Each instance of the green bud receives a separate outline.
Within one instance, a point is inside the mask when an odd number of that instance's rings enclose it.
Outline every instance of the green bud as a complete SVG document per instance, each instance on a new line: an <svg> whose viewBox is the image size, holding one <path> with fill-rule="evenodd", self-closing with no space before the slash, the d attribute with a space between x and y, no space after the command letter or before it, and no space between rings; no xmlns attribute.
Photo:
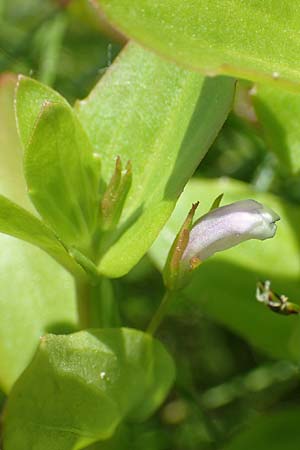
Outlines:
<svg viewBox="0 0 300 450"><path fill-rule="evenodd" d="M114 229L118 223L123 209L126 198L132 182L132 173L131 162L128 160L125 170L122 172L122 163L119 155L116 160L115 170L101 200L100 207L100 215L101 229L104 231L108 231Z"/></svg>

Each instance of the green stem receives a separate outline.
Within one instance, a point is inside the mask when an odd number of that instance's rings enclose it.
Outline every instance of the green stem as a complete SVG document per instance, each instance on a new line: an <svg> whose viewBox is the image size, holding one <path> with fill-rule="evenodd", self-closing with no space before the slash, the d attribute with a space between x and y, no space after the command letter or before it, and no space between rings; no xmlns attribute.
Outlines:
<svg viewBox="0 0 300 450"><path fill-rule="evenodd" d="M83 282L79 280L76 284L76 292L78 316L80 329L93 328L100 328L118 326L120 325L120 321L118 307L110 280L106 278L100 277L97 283Z"/></svg>
<svg viewBox="0 0 300 450"><path fill-rule="evenodd" d="M165 293L163 298L150 323L147 329L147 333L154 335L156 332L163 319L166 314L169 307L170 303L174 296L174 291L167 290Z"/></svg>
<svg viewBox="0 0 300 450"><path fill-rule="evenodd" d="M91 320L90 315L91 317L90 304L90 292L91 288L90 283L86 282L76 281L76 292L77 308L79 324L80 329L84 329L88 328Z"/></svg>

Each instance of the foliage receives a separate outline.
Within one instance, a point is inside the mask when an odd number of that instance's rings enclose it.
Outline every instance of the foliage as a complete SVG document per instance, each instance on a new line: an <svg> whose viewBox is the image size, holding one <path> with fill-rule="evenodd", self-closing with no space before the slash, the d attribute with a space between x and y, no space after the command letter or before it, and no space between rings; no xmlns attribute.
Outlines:
<svg viewBox="0 0 300 450"><path fill-rule="evenodd" d="M300 195L298 118L300 113L297 26L300 10L297 2L193 1L103 0L37 1L3 0L0 4L0 370L1 442L4 450L136 450L186 450L294 448L298 441L300 336L299 315L277 315L255 299L256 281L270 280L276 292L299 302L300 272L299 247ZM194 222L210 209L250 197L274 209L281 217L276 238L262 242L250 240L205 260L190 260L192 272L183 287L181 281L183 256Z"/></svg>

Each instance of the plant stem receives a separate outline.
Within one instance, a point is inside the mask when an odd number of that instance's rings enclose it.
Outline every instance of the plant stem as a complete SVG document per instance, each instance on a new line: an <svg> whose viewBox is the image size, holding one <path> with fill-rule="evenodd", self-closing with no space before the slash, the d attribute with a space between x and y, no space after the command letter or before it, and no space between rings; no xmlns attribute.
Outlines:
<svg viewBox="0 0 300 450"><path fill-rule="evenodd" d="M79 324L80 329L85 329L89 327L90 321L90 293L91 287L88 282L84 282L76 281L76 292L77 308Z"/></svg>
<svg viewBox="0 0 300 450"><path fill-rule="evenodd" d="M161 302L154 315L147 329L147 333L154 335L156 332L163 319L166 314L169 307L170 303L174 296L174 291L167 290L164 295Z"/></svg>
<svg viewBox="0 0 300 450"><path fill-rule="evenodd" d="M77 306L80 329L93 328L98 328L120 326L120 320L118 307L110 280L106 278L100 277L97 284L94 279L94 283L78 281L76 284L76 288Z"/></svg>

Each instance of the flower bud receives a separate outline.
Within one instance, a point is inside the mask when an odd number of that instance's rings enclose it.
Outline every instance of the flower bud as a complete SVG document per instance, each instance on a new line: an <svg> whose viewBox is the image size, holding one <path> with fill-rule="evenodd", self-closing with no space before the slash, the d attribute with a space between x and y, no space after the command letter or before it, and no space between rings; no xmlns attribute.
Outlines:
<svg viewBox="0 0 300 450"><path fill-rule="evenodd" d="M222 207L214 209L197 220L190 231L189 240L182 257L183 266L189 266L192 270L195 261L201 262L217 252L225 250L249 239L256 239L263 240L273 237L276 231L276 223L280 218L273 210L265 206L254 200L248 200L239 201Z"/></svg>
<svg viewBox="0 0 300 450"><path fill-rule="evenodd" d="M132 173L131 162L128 161L124 172L122 169L122 163L119 155L116 160L115 170L100 202L100 218L102 231L110 231L116 227L120 219L128 192L131 186L132 178Z"/></svg>

